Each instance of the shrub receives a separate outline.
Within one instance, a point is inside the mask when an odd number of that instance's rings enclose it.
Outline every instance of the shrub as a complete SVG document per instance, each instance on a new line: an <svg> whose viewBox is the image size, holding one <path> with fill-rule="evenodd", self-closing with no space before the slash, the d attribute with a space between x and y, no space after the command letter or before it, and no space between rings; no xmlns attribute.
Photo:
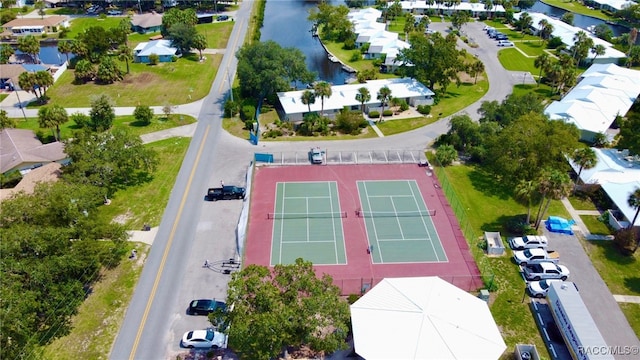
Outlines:
<svg viewBox="0 0 640 360"><path fill-rule="evenodd" d="M350 294L347 299L348 303L351 304L355 303L360 297L360 295L356 294Z"/></svg>
<svg viewBox="0 0 640 360"><path fill-rule="evenodd" d="M617 231L615 235L614 242L615 245L622 254L626 256L630 256L637 250L638 238L640 235L636 228L625 228Z"/></svg>
<svg viewBox="0 0 640 360"><path fill-rule="evenodd" d="M517 215L510 218L504 225L505 228L509 234L520 236L532 234L536 233L535 229L530 226L530 224L526 223L526 215L520 214L522 215Z"/></svg>
<svg viewBox="0 0 640 360"><path fill-rule="evenodd" d="M254 121L250 119L251 120L245 120L244 123L244 129L247 130L252 131L253 129L253 125Z"/></svg>
<svg viewBox="0 0 640 360"><path fill-rule="evenodd" d="M74 122L76 124L78 128L82 128L86 127L90 124L91 120L89 116L85 114L79 112L75 112L77 113L73 113L70 117L70 120Z"/></svg>
<svg viewBox="0 0 640 360"><path fill-rule="evenodd" d="M385 109L383 112L383 116L388 117L388 116L392 116L393 115L393 111L389 109Z"/></svg>
<svg viewBox="0 0 640 360"><path fill-rule="evenodd" d="M564 44L561 38L556 36L552 36L549 40L547 44L547 48L551 49L555 49Z"/></svg>
<svg viewBox="0 0 640 360"><path fill-rule="evenodd" d="M22 177L20 171L14 170L16 171L12 171L5 174L0 174L0 188L4 189L13 188L21 181Z"/></svg>
<svg viewBox="0 0 640 360"><path fill-rule="evenodd" d="M408 103L404 100L403 100L400 105L400 109L401 111L405 111L409 109L409 107Z"/></svg>
<svg viewBox="0 0 640 360"><path fill-rule="evenodd" d="M142 105L138 105L134 110L133 115L136 120L144 125L149 125L151 122L154 116L154 111L148 106Z"/></svg>
<svg viewBox="0 0 640 360"><path fill-rule="evenodd" d="M264 133L263 132L263 137L269 138L273 138L278 137L283 135L282 131L278 129L270 129L270 130Z"/></svg>
<svg viewBox="0 0 640 360"><path fill-rule="evenodd" d="M371 118L378 118L380 115L381 114L377 111L370 111L368 115Z"/></svg>
<svg viewBox="0 0 640 360"><path fill-rule="evenodd" d="M254 117L256 112L256 108L252 105L243 105L241 111L241 119L244 120L252 120Z"/></svg>
<svg viewBox="0 0 640 360"><path fill-rule="evenodd" d="M178 56L174 55L172 57L172 62L177 62L178 58Z"/></svg>
<svg viewBox="0 0 640 360"><path fill-rule="evenodd" d="M362 56L359 51L354 51L351 56L350 59L351 62L355 62L361 60Z"/></svg>
<svg viewBox="0 0 640 360"><path fill-rule="evenodd" d="M426 115L430 114L431 110L431 106L429 105L418 105L417 107L417 111L422 114L425 115Z"/></svg>
<svg viewBox="0 0 640 360"><path fill-rule="evenodd" d="M46 131L41 129L38 129L35 134L38 139L39 139L41 143L46 144L51 143L55 141L55 137L52 135L50 131Z"/></svg>
<svg viewBox="0 0 640 360"><path fill-rule="evenodd" d="M152 65L157 65L159 62L159 55L153 53L149 55L149 64Z"/></svg>

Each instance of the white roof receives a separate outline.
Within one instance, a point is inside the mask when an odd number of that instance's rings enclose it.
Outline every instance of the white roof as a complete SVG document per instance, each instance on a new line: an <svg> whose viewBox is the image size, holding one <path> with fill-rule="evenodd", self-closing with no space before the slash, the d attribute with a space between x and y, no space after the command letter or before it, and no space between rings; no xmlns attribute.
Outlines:
<svg viewBox="0 0 640 360"><path fill-rule="evenodd" d="M585 32L586 35L592 39L595 45L599 44L605 46L605 54L603 55L597 56L598 59L607 58L616 59L625 58L626 54L614 48L612 44L596 37L592 34L580 28L565 23L560 20L540 13L532 12L528 12L532 19L532 26L537 29L540 20L545 20L554 27L552 35L561 38L563 43L570 47L574 44L574 35L580 31ZM587 56L588 59L596 58L595 54L590 51ZM519 19L523 12L514 14L514 19Z"/></svg>
<svg viewBox="0 0 640 360"><path fill-rule="evenodd" d="M175 55L177 51L176 47L172 47L170 40L153 40L155 41L145 42L138 44L134 50L137 56L148 56L152 54L161 55Z"/></svg>
<svg viewBox="0 0 640 360"><path fill-rule="evenodd" d="M502 5L495 5L490 9L486 9L484 3L477 3L463 2L456 5L448 6L444 4L429 4L425 1L400 1L403 10L408 11L415 9L430 9L453 10L460 11L462 10L476 12L496 12L503 13L506 11Z"/></svg>
<svg viewBox="0 0 640 360"><path fill-rule="evenodd" d="M605 133L618 115L624 116L629 110L640 92L640 71L622 68L614 64L594 64L583 73L579 82L561 101L554 101L544 111L551 119L564 121L575 124L579 129L597 133Z"/></svg>
<svg viewBox="0 0 640 360"><path fill-rule="evenodd" d="M398 39L398 33L386 31L386 24L376 21L381 15L381 11L370 8L360 10L350 12L348 16L351 21L354 25L354 32L357 36L356 42L361 43L366 42L370 44L368 52L371 54L384 54L391 55L394 59L401 49L409 48L411 44Z"/></svg>
<svg viewBox="0 0 640 360"><path fill-rule="evenodd" d="M365 104L378 104L377 94L382 87L387 86L391 91L392 97L405 98L431 96L436 94L417 80L410 78L396 78L394 79L370 80L365 83L359 84L352 84L332 86L332 95L324 100L324 110L337 110L342 109L346 106L351 106L360 105L360 102L356 100L356 95L360 87L367 87L371 95L371 100ZM279 100L287 114L300 113L308 112L308 106L302 103L301 97L305 90L298 90L300 91L279 92L278 95ZM321 109L321 99L317 98L314 104L311 104L311 111L319 112Z"/></svg>
<svg viewBox="0 0 640 360"><path fill-rule="evenodd" d="M355 303L350 305L355 349L358 354L368 360L377 359L498 359L505 350L506 345L485 301L474 296L437 277L414 277L412 278L388 278L384 279Z"/></svg>
<svg viewBox="0 0 640 360"><path fill-rule="evenodd" d="M633 1L623 0L591 0L595 3L600 4L605 4L617 10L621 10L626 7L635 4Z"/></svg>
<svg viewBox="0 0 640 360"><path fill-rule="evenodd" d="M592 148L596 154L597 160L596 166L590 169L583 169L580 175L581 180L587 184L598 184L603 185L607 183L623 184L636 181L640 181L640 161L637 157L629 156L628 150L606 149ZM570 160L571 167L578 173L579 167Z"/></svg>
<svg viewBox="0 0 640 360"><path fill-rule="evenodd" d="M626 183L608 183L602 184L602 187L612 201L630 222L632 221L637 210L628 205L628 198L636 189L640 188L640 178L634 181ZM640 226L640 216L635 220L634 226Z"/></svg>

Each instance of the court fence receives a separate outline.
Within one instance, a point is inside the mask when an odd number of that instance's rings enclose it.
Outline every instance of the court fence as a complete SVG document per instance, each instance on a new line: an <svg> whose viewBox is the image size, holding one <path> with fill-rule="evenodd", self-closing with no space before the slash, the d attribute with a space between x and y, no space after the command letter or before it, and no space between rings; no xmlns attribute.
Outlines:
<svg viewBox="0 0 640 360"><path fill-rule="evenodd" d="M322 165L352 164L418 164L427 162L424 154L424 150L343 150L321 149L323 156ZM280 152L256 154L255 161L263 164L284 165L306 165L312 163L310 151L290 151L288 152Z"/></svg>
<svg viewBox="0 0 640 360"><path fill-rule="evenodd" d="M491 264L484 251L482 238L482 234L476 232L469 221L469 217L465 210L466 208L461 201L448 178L445 168L434 156L432 160L433 169L440 183L442 190L459 222L460 228L466 240L473 257L480 271L486 289L492 291L496 290L495 274L492 268Z"/></svg>
<svg viewBox="0 0 640 360"><path fill-rule="evenodd" d="M361 295L365 293L383 280L383 278L347 278L343 279L334 279L334 284L341 289L341 296L357 295ZM447 276L437 275L442 279L459 288L468 292L475 292L482 288L486 285L485 280L483 275L453 275Z"/></svg>

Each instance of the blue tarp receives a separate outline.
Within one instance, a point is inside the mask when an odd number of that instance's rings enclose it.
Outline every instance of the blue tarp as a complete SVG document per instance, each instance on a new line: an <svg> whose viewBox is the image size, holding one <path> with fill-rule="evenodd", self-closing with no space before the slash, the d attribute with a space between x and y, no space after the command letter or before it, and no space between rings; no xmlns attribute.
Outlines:
<svg viewBox="0 0 640 360"><path fill-rule="evenodd" d="M546 227L549 231L559 233L573 235L573 231L571 229L572 225L575 224L575 220L568 220L561 217L554 216L550 216L546 222Z"/></svg>

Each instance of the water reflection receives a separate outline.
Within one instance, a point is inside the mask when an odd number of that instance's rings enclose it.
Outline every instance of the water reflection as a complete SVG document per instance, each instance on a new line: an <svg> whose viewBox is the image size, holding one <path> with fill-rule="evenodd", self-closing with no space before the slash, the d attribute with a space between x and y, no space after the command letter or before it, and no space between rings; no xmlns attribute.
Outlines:
<svg viewBox="0 0 640 360"><path fill-rule="evenodd" d="M543 3L541 1L537 1L532 8L526 11L542 13L553 17L560 18L568 11L562 9L556 8ZM578 14L574 13L574 26L586 29L590 26L594 26L606 23L605 21L591 17ZM625 28L625 27L613 24L607 24L612 30L615 36L619 36L624 33L628 33L629 29Z"/></svg>

